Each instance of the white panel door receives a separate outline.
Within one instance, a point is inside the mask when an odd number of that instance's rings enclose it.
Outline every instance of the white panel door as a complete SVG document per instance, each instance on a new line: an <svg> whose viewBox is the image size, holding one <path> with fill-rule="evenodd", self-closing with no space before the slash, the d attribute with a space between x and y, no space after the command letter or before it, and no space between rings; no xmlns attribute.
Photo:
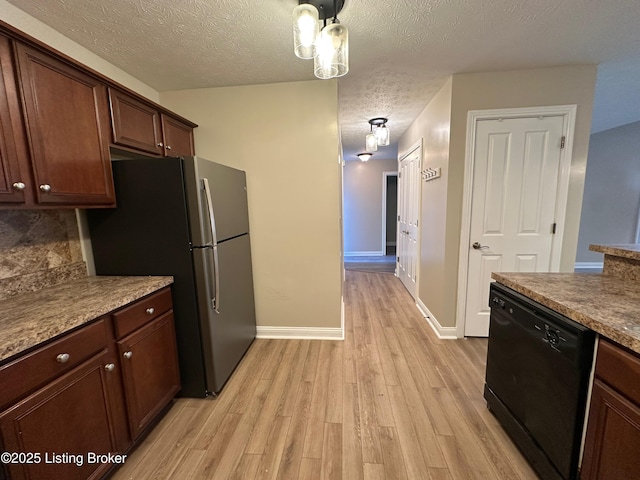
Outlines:
<svg viewBox="0 0 640 480"><path fill-rule="evenodd" d="M416 289L418 262L418 226L420 183L420 173L422 148L418 147L400 161L398 180L398 253L397 272L398 276L411 295L416 299Z"/></svg>
<svg viewBox="0 0 640 480"><path fill-rule="evenodd" d="M475 141L473 181L465 327L465 336L488 336L490 311L488 303L491 272L546 272L550 269L561 151L563 116L483 120L477 122Z"/></svg>

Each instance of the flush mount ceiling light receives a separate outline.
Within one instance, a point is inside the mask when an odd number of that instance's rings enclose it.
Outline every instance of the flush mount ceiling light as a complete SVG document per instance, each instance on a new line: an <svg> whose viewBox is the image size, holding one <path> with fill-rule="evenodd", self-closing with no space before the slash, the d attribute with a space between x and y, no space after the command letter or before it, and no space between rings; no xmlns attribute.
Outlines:
<svg viewBox="0 0 640 480"><path fill-rule="evenodd" d="M344 6L344 0L299 0L299 5L293 10L294 52L300 59L314 59L314 73L317 78L324 79L336 78L346 75L349 69L348 52L348 31L346 27L340 24L337 15ZM320 22L324 22L321 30Z"/></svg>
<svg viewBox="0 0 640 480"><path fill-rule="evenodd" d="M358 154L357 155L361 161L365 162L369 160L373 155L372 153L363 152Z"/></svg>

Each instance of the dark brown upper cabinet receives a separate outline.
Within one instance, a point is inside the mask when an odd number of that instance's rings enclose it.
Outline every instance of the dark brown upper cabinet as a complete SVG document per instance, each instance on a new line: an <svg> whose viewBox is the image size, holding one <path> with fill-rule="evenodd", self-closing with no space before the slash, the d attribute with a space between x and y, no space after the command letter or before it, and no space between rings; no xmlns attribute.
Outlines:
<svg viewBox="0 0 640 480"><path fill-rule="evenodd" d="M10 41L7 37L0 35L0 203L18 204L25 203L27 196L31 187L29 159L27 153L21 114L19 96L17 89L16 78Z"/></svg>
<svg viewBox="0 0 640 480"><path fill-rule="evenodd" d="M153 105L114 88L109 88L109 95L111 112L113 143L118 147L122 147L138 152L161 156L185 156L194 155L193 126L184 122L161 111Z"/></svg>
<svg viewBox="0 0 640 480"><path fill-rule="evenodd" d="M33 189L37 203L51 205L98 206L115 204L115 197L110 163L109 140L109 114L106 87L100 80L60 60L29 46L16 42L16 49L27 136L30 149L34 183Z"/></svg>
<svg viewBox="0 0 640 480"><path fill-rule="evenodd" d="M193 127L169 115L163 113L161 117L163 133L163 140L165 151L165 156L190 156L195 155Z"/></svg>
<svg viewBox="0 0 640 480"><path fill-rule="evenodd" d="M111 166L111 147L133 153L155 156L186 156L195 154L193 130L197 125L138 95L112 80L5 23L0 20L0 208L79 208L112 207L116 202Z"/></svg>

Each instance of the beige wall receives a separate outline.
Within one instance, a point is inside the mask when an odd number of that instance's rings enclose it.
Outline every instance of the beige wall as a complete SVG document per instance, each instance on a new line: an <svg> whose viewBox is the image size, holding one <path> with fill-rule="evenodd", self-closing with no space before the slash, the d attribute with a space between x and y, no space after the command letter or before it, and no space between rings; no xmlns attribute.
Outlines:
<svg viewBox="0 0 640 480"><path fill-rule="evenodd" d="M385 254L385 249L383 242L383 218L387 213L382 204L383 196L383 172L397 172L397 159L377 159L373 158L366 162L356 160L346 162L343 170L344 182L344 246L345 255L370 252L368 254Z"/></svg>
<svg viewBox="0 0 640 480"><path fill-rule="evenodd" d="M463 197L467 115L470 110L476 110L576 104L577 110L565 230L561 255L561 271L573 271L576 252L590 130L597 67L593 65L569 66L515 71L454 75L451 80L451 115L449 157L443 154L439 157L442 164L446 183L446 201L438 207L445 210L444 257L434 258L429 270L421 257L420 282L420 297L443 327L452 327L456 325L457 290L459 279L457 278ZM420 117L402 138L401 151L423 136L426 142L430 122L436 122L442 112L430 104ZM441 297L429 304L430 297L429 274L442 279ZM445 85L439 95L446 97L445 92L449 86ZM434 228L423 220L422 226L426 229ZM430 246L423 241L423 249ZM425 153L431 148L425 145Z"/></svg>
<svg viewBox="0 0 640 480"><path fill-rule="evenodd" d="M202 157L245 170L247 175L257 316L258 326L341 327L340 165L337 117L337 83L333 81L310 81L277 84L162 92L160 98L163 105L199 124L195 134L196 152Z"/></svg>
<svg viewBox="0 0 640 480"><path fill-rule="evenodd" d="M636 243L638 228L640 200L640 122L636 122L591 135L589 150L589 159L587 165L577 258L577 262L603 262L602 253L592 252L588 250L589 244L623 244Z"/></svg>
<svg viewBox="0 0 640 480"><path fill-rule="evenodd" d="M81 63L91 68L155 102L159 101L159 95L157 91L68 38L4 0L0 0L0 20L49 45L53 48L75 59Z"/></svg>
<svg viewBox="0 0 640 480"><path fill-rule="evenodd" d="M399 141L399 156L403 157L418 142L423 139L423 154L421 170L427 168L441 168L441 178L425 182L421 180L421 196L420 219L421 224L418 297L440 323L447 315L445 285L450 284L458 272L447 267L445 257L448 248L455 247L445 242L447 209L447 191L449 155L449 134L451 111L452 82L450 78L413 123Z"/></svg>

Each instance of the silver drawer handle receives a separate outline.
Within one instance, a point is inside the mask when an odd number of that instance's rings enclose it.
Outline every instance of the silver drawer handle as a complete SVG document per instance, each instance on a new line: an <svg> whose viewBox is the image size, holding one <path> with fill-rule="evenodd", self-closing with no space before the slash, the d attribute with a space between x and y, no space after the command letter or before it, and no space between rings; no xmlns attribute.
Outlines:
<svg viewBox="0 0 640 480"><path fill-rule="evenodd" d="M162 146L163 148L163 144L164 143L161 142L157 143L157 147L161 148Z"/></svg>
<svg viewBox="0 0 640 480"><path fill-rule="evenodd" d="M26 184L22 182L14 182L12 186L13 186L14 189L20 191L25 190L26 186Z"/></svg>
<svg viewBox="0 0 640 480"><path fill-rule="evenodd" d="M132 358L133 354L133 352L131 351L127 351L125 352L124 352L123 356L127 359L128 359Z"/></svg>
<svg viewBox="0 0 640 480"><path fill-rule="evenodd" d="M107 364L104 367L106 371L110 372L114 370L115 368L115 364L111 363Z"/></svg>
<svg viewBox="0 0 640 480"><path fill-rule="evenodd" d="M39 189L43 192L47 193L51 192L52 188L51 185L47 184L43 184L39 186Z"/></svg>
<svg viewBox="0 0 640 480"><path fill-rule="evenodd" d="M164 148L167 150L171 150L173 148L169 145L168 145Z"/></svg>
<svg viewBox="0 0 640 480"><path fill-rule="evenodd" d="M155 313L155 309L152 307L148 308L147 307L146 312L147 314L151 315Z"/></svg>
<svg viewBox="0 0 640 480"><path fill-rule="evenodd" d="M58 355L57 354L56 361L60 363L65 363L70 359L70 355L67 353L62 353Z"/></svg>

